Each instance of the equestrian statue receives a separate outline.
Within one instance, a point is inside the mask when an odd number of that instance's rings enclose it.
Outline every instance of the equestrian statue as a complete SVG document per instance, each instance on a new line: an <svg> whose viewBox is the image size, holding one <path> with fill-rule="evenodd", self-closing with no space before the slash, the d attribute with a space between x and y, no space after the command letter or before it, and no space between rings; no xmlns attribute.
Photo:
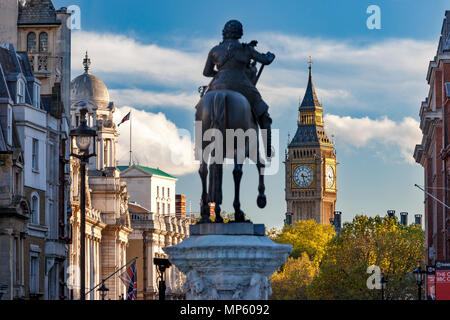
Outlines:
<svg viewBox="0 0 450 320"><path fill-rule="evenodd" d="M227 130L253 130L258 134L259 128L263 129L261 133L266 140L265 150L267 158L271 158L272 154L271 139L271 128L272 120L268 112L269 106L265 103L256 87L258 81L265 66L271 64L276 56L270 52L263 54L256 50L257 40L242 44L239 40L243 35L243 28L241 23L235 19L227 22L223 30L223 41L212 49L209 53L203 73L204 76L213 78L209 86L200 87L201 99L196 107L196 121L202 122L202 136L209 129L216 129L223 133L223 146L227 145L226 136ZM216 161L208 164L209 160L214 154L206 154L207 142L201 141L201 163L199 171L202 182L201 211L201 219L199 223L211 223L209 203L215 203L215 223L224 223L221 215L222 193L223 161ZM233 205L235 212L235 222L245 222L245 215L241 208L239 195L242 175L243 161L239 161L238 154L242 153L256 163L259 177L257 204L260 209L265 208L267 200L265 194L264 176L263 171L265 166L259 152L259 138L256 143L250 143L248 138L243 146L232 141L234 165L233 175L235 187L235 196ZM231 156L223 152L223 159ZM257 62L262 65L258 71L256 66ZM209 172L209 189L207 182ZM256 159L251 158L255 153Z"/></svg>

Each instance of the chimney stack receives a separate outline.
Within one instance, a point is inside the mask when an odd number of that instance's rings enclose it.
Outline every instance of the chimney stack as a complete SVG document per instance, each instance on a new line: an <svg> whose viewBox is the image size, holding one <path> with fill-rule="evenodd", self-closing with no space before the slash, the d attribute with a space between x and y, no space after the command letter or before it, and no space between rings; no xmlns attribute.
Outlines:
<svg viewBox="0 0 450 320"><path fill-rule="evenodd" d="M415 217L415 225L420 225L422 228L422 215L420 214L416 214Z"/></svg>
<svg viewBox="0 0 450 320"><path fill-rule="evenodd" d="M185 217L186 209L186 196L181 194L177 194L175 198L176 214L177 217Z"/></svg>
<svg viewBox="0 0 450 320"><path fill-rule="evenodd" d="M395 210L389 210L388 209L387 214L389 218L394 218L395 216Z"/></svg>
<svg viewBox="0 0 450 320"><path fill-rule="evenodd" d="M338 211L336 211L335 210L334 215L333 226L334 224L336 234L338 234L338 236L341 232L342 221L341 220L342 212Z"/></svg>
<svg viewBox="0 0 450 320"><path fill-rule="evenodd" d="M401 219L401 223L403 226L407 226L408 224L408 212L402 212L400 213Z"/></svg>

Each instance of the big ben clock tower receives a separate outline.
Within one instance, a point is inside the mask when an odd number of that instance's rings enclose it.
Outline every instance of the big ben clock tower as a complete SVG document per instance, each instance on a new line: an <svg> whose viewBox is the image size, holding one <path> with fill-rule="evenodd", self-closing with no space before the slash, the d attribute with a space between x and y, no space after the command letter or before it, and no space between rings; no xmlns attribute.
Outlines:
<svg viewBox="0 0 450 320"><path fill-rule="evenodd" d="M289 143L285 161L286 183L285 191L287 204L286 223L290 224L297 221L314 219L318 224L329 224L334 213L337 196L337 188L336 184L337 168L336 154L333 142L329 140L325 132L323 120L323 109L317 97L312 79L311 57L309 63L309 79L305 95L299 109L296 134Z"/></svg>

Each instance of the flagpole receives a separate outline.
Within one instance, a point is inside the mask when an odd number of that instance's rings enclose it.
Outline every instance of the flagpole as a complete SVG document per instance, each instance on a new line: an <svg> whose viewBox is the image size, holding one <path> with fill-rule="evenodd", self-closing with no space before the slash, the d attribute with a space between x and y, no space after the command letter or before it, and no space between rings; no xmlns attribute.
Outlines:
<svg viewBox="0 0 450 320"><path fill-rule="evenodd" d="M130 158L129 165L131 168L132 164L132 123L131 110L130 113Z"/></svg>
<svg viewBox="0 0 450 320"><path fill-rule="evenodd" d="M135 257L129 261L124 265L120 268L115 271L115 272L111 274L107 277L103 279L101 283L98 284L94 287L88 292L84 295L86 295L88 294L101 285L109 279L116 274L121 270L138 259L138 257Z"/></svg>

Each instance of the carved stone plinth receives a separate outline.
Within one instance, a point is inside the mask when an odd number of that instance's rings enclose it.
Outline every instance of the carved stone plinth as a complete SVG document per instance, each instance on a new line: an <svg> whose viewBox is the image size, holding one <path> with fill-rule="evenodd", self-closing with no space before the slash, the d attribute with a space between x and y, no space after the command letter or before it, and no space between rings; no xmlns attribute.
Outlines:
<svg viewBox="0 0 450 320"><path fill-rule="evenodd" d="M211 224L191 226L191 237L176 246L163 248L169 257L170 262L186 275L185 287L187 300L267 300L271 292L269 277L285 262L288 256L292 251L292 246L276 244L261 233L261 225L254 225L246 223L231 223L229 224Z"/></svg>

